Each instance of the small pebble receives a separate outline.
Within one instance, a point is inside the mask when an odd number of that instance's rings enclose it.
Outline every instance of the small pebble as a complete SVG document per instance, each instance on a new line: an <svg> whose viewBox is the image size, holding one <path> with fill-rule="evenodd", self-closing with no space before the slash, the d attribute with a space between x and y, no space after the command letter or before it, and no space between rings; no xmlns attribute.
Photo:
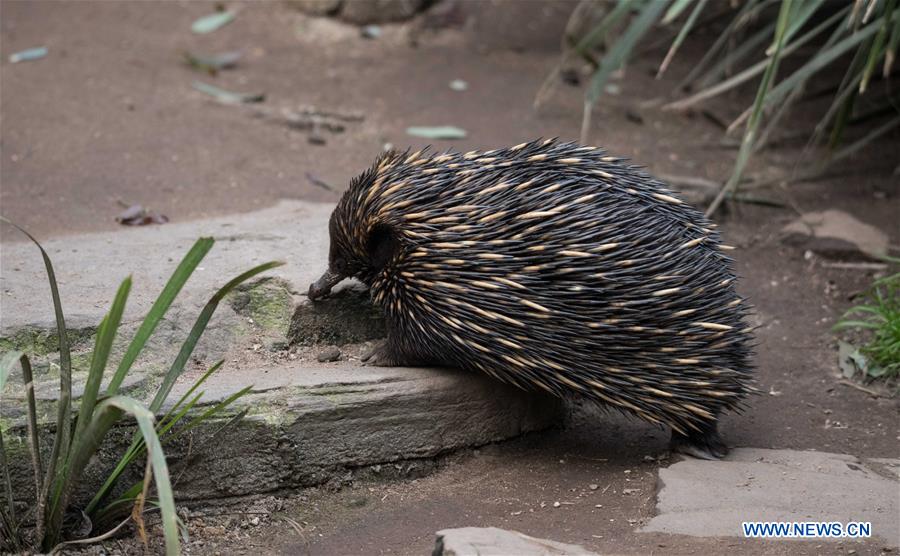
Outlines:
<svg viewBox="0 0 900 556"><path fill-rule="evenodd" d="M561 503L557 501L555 503L554 501L553 507L557 508L561 506Z"/></svg>
<svg viewBox="0 0 900 556"><path fill-rule="evenodd" d="M599 485L597 484L590 484L589 487L590 490L597 490L599 487Z"/></svg>

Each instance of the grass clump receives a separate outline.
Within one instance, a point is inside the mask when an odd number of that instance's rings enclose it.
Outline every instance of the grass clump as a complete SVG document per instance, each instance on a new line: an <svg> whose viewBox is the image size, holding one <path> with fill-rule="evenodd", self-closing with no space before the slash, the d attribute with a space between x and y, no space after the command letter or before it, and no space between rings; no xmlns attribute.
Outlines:
<svg viewBox="0 0 900 556"><path fill-rule="evenodd" d="M900 272L875 281L864 295L864 302L849 309L835 326L835 330L853 329L864 332L869 339L858 348L842 341L840 362L845 376L849 378L860 372L864 378L874 378L895 379L900 377Z"/></svg>
<svg viewBox="0 0 900 556"><path fill-rule="evenodd" d="M663 109L684 110L748 84L756 84L756 99L727 125L727 134L743 129L743 136L732 172L707 210L708 215L713 213L725 198L733 198L751 155L763 147L792 107L827 96L831 99L814 128L807 130L811 143L825 143L830 148L827 155L795 177L804 180L821 174L827 166L848 157L900 126L900 100L891 84L900 37L900 0L860 0L841 2L822 0L749 0L728 3L703 0L620 0L616 3L583 0L574 9L565 33L563 58L538 92L536 105L546 99L568 63L581 59L594 69L585 93L581 141L587 144L593 107L605 92L608 80L624 67L640 46L660 44L659 37L669 33L669 46L656 75L662 76L687 37L704 29L719 29L704 55L675 89L681 97L665 105ZM848 145L839 148L848 126L870 121L871 129ZM865 96L871 101L865 106L859 101Z"/></svg>
<svg viewBox="0 0 900 556"><path fill-rule="evenodd" d="M20 229L38 246L44 261L54 307L60 364L60 385L54 436L49 453L41 448L32 370L28 353L12 350L0 356L0 395L15 364L20 364L25 391L24 400L35 495L27 510L20 512L15 499L7 454L0 429L0 470L4 479L0 487L0 552L52 552L68 544L100 541L133 520L145 539L143 516L148 510L160 510L167 554L180 554L179 524L175 509L173 491L163 445L201 423L214 417L250 389L246 388L204 411L191 413L204 394L197 389L221 366L221 361L212 366L160 420L155 419L221 300L240 284L282 263L270 262L255 267L234 278L217 291L204 306L151 402L147 405L119 393L119 389L142 350L185 283L215 243L212 238L200 238L182 260L135 333L114 371L109 356L119 328L132 284L130 276L120 284L109 311L99 325L77 416L73 412L71 347L52 263L44 248L31 236ZM137 423L138 433L109 476L85 507L75 507L75 490L110 429L128 417ZM143 479L115 496L121 474L139 457L147 459ZM87 530L89 538L71 539L73 529ZM113 372L104 390L101 385L108 370ZM231 426L242 414L225 423Z"/></svg>

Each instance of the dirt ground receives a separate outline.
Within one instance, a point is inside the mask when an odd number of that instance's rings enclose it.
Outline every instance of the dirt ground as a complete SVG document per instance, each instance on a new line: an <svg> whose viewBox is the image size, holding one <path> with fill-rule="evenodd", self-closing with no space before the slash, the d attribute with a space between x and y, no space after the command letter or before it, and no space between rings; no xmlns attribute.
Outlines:
<svg viewBox="0 0 900 556"><path fill-rule="evenodd" d="M483 7L479 24L423 31L412 47L409 24L388 25L378 40L362 39L357 28L303 15L281 2L244 4L234 23L208 36L191 35L190 23L214 7L203 3L3 2L0 23L0 123L0 212L42 237L115 228L121 203L145 205L177 221L255 209L285 197L334 202L339 194L314 184L309 175L339 190L388 143L402 148L426 144L403 133L411 125L456 125L469 131L468 139L433 144L463 150L509 145L540 136L578 138L582 89L563 85L538 113L531 107L536 90L558 58L558 36L569 8L531 3L508 17ZM667 433L632 420L600 415L578 418L573 426L446 458L438 472L419 479L388 482L357 481L341 490L325 488L285 495L257 515L237 506L223 516L191 520L195 553L429 554L436 530L462 526L496 526L576 544L604 553L648 553L877 554L888 549L881 541L809 543L697 538L635 532L653 514L656 469L666 452ZM781 243L778 230L797 215L793 209L741 204L720 217L726 241L734 245L741 290L756 307L758 386L763 394L752 399L745 415L726 417L722 431L730 445L828 451L874 457L900 457L900 423L897 400L874 396L840 381L832 325L856 293L872 281L873 270L831 268L822 259ZM723 131L705 116L664 112L648 101L662 97L689 68L698 46L688 46L662 82L652 78L663 52L651 50L633 62L620 82L621 94L606 96L596 111L591 141L647 166L651 172L721 180L726 177L736 152L719 146ZM807 211L840 208L887 232L895 246L900 242L896 166L900 143L896 132L839 168L829 178L763 194ZM190 87L196 78L234 91L267 93L264 105L277 110L309 105L325 111L361 112L364 121L347 123L344 133L325 133L326 145L310 144L308 134L253 115L250 108L220 105ZM183 50L206 53L235 49L245 53L238 68L213 78L193 72L179 59ZM801 144L785 144L759 154L749 174L764 177L802 169ZM708 107L726 121L738 114L752 90L715 101ZM8 53L43 44L51 50L43 60L10 65ZM137 545L112 541L106 550L134 552ZM458 93L447 86L453 79L465 79L469 89ZM794 118L810 117L801 108Z"/></svg>

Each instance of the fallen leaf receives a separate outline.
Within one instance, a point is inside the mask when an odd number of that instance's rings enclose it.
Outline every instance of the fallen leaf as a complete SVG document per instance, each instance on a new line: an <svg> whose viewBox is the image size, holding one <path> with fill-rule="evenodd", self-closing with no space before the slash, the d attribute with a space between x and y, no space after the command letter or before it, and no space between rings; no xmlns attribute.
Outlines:
<svg viewBox="0 0 900 556"><path fill-rule="evenodd" d="M380 26L376 25L367 25L362 27L360 32L362 37L368 39L375 39L379 38L382 34L382 30Z"/></svg>
<svg viewBox="0 0 900 556"><path fill-rule="evenodd" d="M138 226L154 224L164 224L170 220L166 216L146 209L140 205L131 205L116 217L116 221L122 225L133 226Z"/></svg>
<svg viewBox="0 0 900 556"><path fill-rule="evenodd" d="M406 133L412 136L420 137L430 139L462 139L467 137L467 132L460 128L453 126L415 126L406 128Z"/></svg>
<svg viewBox="0 0 900 556"><path fill-rule="evenodd" d="M186 51L183 54L186 61L193 68L215 75L221 70L235 67L241 56L241 52L237 51L226 52L212 55L210 56L196 55Z"/></svg>
<svg viewBox="0 0 900 556"><path fill-rule="evenodd" d="M221 11L200 18L193 22L191 29L194 33L201 34L205 34L213 32L234 20L236 13L231 11Z"/></svg>
<svg viewBox="0 0 900 556"><path fill-rule="evenodd" d="M305 175L311 184L315 185L329 191L335 191L335 189L328 183L309 172L306 172Z"/></svg>
<svg viewBox="0 0 900 556"><path fill-rule="evenodd" d="M10 63L19 63L19 62L35 60L45 57L48 53L48 47L36 47L17 52L10 55L9 58Z"/></svg>
<svg viewBox="0 0 900 556"><path fill-rule="evenodd" d="M455 79L449 83L450 89L461 92L468 89L468 83L461 79Z"/></svg>
<svg viewBox="0 0 900 556"><path fill-rule="evenodd" d="M259 93L253 94L235 93L200 81L196 81L192 84L195 89L210 95L214 97L221 102L233 104L263 102L265 99L265 93Z"/></svg>

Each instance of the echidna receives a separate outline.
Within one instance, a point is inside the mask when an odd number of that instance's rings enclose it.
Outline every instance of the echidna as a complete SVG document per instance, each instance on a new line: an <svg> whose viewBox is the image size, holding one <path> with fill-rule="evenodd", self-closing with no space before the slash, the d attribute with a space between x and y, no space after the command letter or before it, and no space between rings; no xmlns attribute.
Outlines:
<svg viewBox="0 0 900 556"><path fill-rule="evenodd" d="M427 154L423 151L384 154L371 168L353 180L330 217L329 269L309 290L310 299L322 298L344 277L356 277L369 286L374 302L384 310L388 339L374 352L371 362L381 366L436 364L481 371L523 389L541 389L560 397L576 395L672 428L672 448L698 457L719 458L728 452L717 431L717 419L724 410L736 410L751 390L750 331L745 322L747 304L735 290L735 277L714 225L655 178L596 147L546 140L482 152Z"/></svg>

